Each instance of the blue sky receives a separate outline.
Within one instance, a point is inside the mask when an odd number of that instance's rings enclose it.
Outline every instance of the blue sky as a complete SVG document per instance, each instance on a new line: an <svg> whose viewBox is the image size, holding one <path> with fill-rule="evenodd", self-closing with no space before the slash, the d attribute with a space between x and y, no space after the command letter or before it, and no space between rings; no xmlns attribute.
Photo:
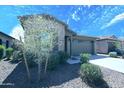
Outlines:
<svg viewBox="0 0 124 93"><path fill-rule="evenodd" d="M91 36L100 36L115 35L120 38L123 38L124 36L124 6L77 6L79 5L73 6L52 6L36 6L38 5L31 6L25 5L27 6L2 6L1 4L0 9L0 31L4 32L4 33L8 34L12 33L13 30L15 30L15 28L20 27L20 24L17 18L17 16L31 14L40 14L45 13L50 14L61 20L69 25L70 28L79 34Z"/></svg>

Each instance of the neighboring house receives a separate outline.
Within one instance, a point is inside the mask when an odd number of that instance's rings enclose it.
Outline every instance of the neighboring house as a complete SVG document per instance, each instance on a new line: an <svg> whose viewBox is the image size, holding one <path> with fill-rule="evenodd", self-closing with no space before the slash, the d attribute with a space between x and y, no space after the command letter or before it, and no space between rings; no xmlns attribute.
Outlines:
<svg viewBox="0 0 124 93"><path fill-rule="evenodd" d="M4 45L6 49L7 48L8 48L12 46L14 38L0 31L0 45Z"/></svg>
<svg viewBox="0 0 124 93"><path fill-rule="evenodd" d="M97 48L97 53L105 53L105 54L113 50L115 45L115 43L118 43L116 42L120 43L119 49L122 49L121 44L121 40L119 40L116 36L112 35L113 36L105 36L99 37L99 40L98 38L96 43L97 45L96 50Z"/></svg>
<svg viewBox="0 0 124 93"><path fill-rule="evenodd" d="M7 48L8 48L12 46L14 38L0 31L0 45L6 46L4 47ZM5 53L4 51L4 55L5 57Z"/></svg>
<svg viewBox="0 0 124 93"><path fill-rule="evenodd" d="M61 21L50 15L42 14L38 15L30 15L20 16L18 17L24 30L26 34L31 28L36 29L42 28L41 29L46 27L46 25L50 27L51 29L55 29L58 33L58 51L64 51L68 53L70 55L80 55L81 52L87 52L93 54L97 53L96 52L96 43L95 43L97 38L96 37L82 36L77 35L76 33L68 28L67 24L66 24ZM40 22L40 20L41 16L44 21ZM55 25L53 27L53 24L57 24Z"/></svg>
<svg viewBox="0 0 124 93"><path fill-rule="evenodd" d="M124 49L124 40L121 40L121 47L123 51Z"/></svg>

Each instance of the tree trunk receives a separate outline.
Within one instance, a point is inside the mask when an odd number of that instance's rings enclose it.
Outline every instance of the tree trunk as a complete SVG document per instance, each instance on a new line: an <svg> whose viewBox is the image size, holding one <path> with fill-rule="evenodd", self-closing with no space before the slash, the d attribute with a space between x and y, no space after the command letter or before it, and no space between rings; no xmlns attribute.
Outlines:
<svg viewBox="0 0 124 93"><path fill-rule="evenodd" d="M25 65L26 67L28 78L29 81L31 81L30 72L28 66L26 57L24 52L23 51L23 56Z"/></svg>
<svg viewBox="0 0 124 93"><path fill-rule="evenodd" d="M46 62L45 67L44 73L46 74L48 62L49 56L46 57L46 61L45 64Z"/></svg>
<svg viewBox="0 0 124 93"><path fill-rule="evenodd" d="M26 68L28 79L30 82L31 80L30 73L27 61L25 54L25 48L22 49L22 50L24 61ZM20 40L22 43L24 48L24 45L20 36Z"/></svg>
<svg viewBox="0 0 124 93"><path fill-rule="evenodd" d="M38 83L41 79L41 64L42 63L38 62Z"/></svg>

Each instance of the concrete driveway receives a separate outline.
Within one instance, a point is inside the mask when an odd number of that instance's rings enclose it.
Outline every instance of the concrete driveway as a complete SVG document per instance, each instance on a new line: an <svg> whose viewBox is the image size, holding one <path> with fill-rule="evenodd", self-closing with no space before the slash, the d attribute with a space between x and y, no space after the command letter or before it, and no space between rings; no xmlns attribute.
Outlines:
<svg viewBox="0 0 124 93"><path fill-rule="evenodd" d="M117 58L113 58L106 55L98 54L96 55L92 55L89 62L93 64L105 67L116 71L124 73L124 59ZM71 64L75 64L80 63L80 57L78 56L76 57L74 58L76 59L69 59L68 58L67 63Z"/></svg>
<svg viewBox="0 0 124 93"><path fill-rule="evenodd" d="M105 55L93 55L90 60L90 63L101 66L114 70L120 72L124 73L124 59L116 58L112 58Z"/></svg>

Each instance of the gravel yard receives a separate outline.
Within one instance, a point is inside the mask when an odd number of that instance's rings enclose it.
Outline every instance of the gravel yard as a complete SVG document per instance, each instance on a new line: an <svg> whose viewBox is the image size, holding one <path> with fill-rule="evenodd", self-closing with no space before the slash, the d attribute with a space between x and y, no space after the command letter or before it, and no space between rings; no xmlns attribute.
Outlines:
<svg viewBox="0 0 124 93"><path fill-rule="evenodd" d="M31 87L36 88L40 87L45 88L43 87L47 88L48 87L53 88L57 87L55 88L87 88L91 87L83 82L82 81L79 74L79 70L80 66L79 64L75 64L71 65L69 64L59 65L56 69L52 71L48 71L46 77L43 77L43 78L40 83L37 83L37 68L35 67L30 69L31 74L32 78L32 79L31 83L27 83L27 77L25 67L23 63L16 64L12 64L8 62L1 62L0 65L0 82L4 83L0 87L11 87L22 88ZM114 71L106 68L100 67L102 71L104 78L105 81L108 86L111 87L117 88L124 87L124 74L119 72ZM8 84L13 84L11 85L6 85Z"/></svg>

